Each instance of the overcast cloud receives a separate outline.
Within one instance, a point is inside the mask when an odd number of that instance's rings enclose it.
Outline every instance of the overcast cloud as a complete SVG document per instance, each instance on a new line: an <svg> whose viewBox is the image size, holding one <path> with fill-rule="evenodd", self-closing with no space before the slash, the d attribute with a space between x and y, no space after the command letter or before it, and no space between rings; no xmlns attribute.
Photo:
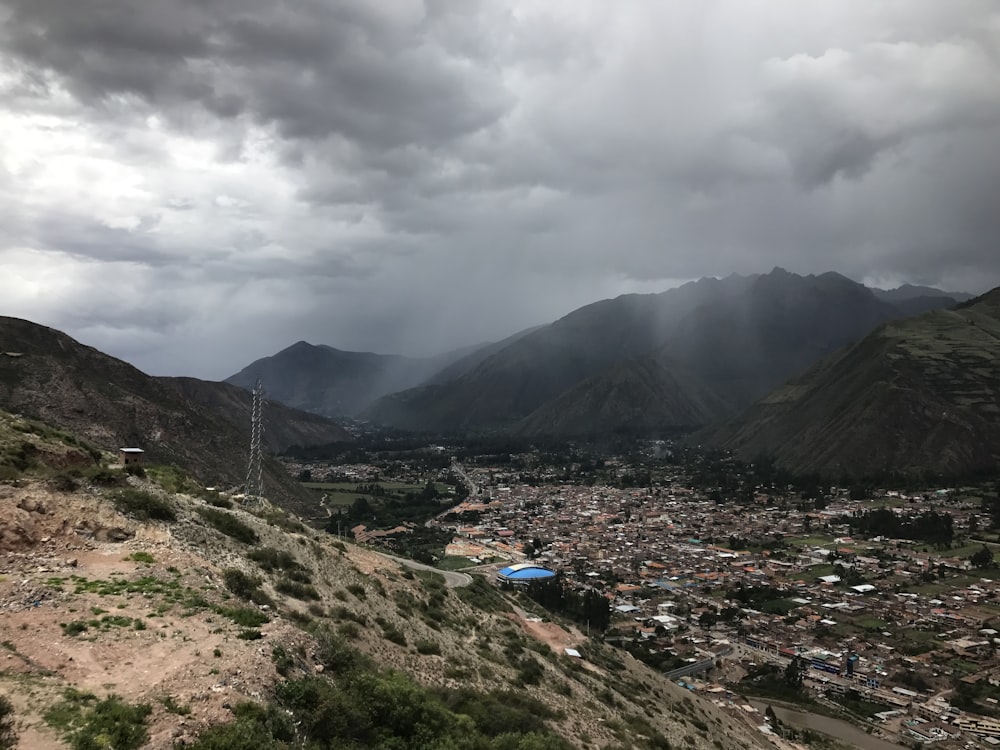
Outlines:
<svg viewBox="0 0 1000 750"><path fill-rule="evenodd" d="M102 0L0 0L0 312L49 324L151 372L221 378L300 339L351 349L427 354L505 335L559 316L582 304L628 291L658 291L699 276L767 271L776 264L802 274L832 270L882 286L911 281L978 293L1000 282L1000 11L994 0L784 0L493 2L489 0Z"/></svg>

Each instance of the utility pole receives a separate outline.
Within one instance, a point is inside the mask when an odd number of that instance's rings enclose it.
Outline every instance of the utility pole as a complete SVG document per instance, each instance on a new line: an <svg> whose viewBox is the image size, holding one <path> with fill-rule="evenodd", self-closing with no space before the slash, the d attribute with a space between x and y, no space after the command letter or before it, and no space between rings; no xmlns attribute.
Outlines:
<svg viewBox="0 0 1000 750"><path fill-rule="evenodd" d="M261 504L263 498L262 465L262 443L263 423L262 418L263 396L263 389L260 380L258 379L252 392L250 450L245 488L244 506Z"/></svg>

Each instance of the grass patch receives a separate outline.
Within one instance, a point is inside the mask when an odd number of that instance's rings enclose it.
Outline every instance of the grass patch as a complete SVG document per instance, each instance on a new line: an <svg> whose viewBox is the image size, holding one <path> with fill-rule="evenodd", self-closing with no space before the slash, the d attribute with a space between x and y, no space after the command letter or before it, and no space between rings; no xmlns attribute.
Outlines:
<svg viewBox="0 0 1000 750"><path fill-rule="evenodd" d="M467 557L457 556L444 556L436 563L436 567L442 570L446 570L450 571L457 570L461 570L465 568L472 567L473 563Z"/></svg>
<svg viewBox="0 0 1000 750"><path fill-rule="evenodd" d="M101 748L113 748L117 750L136 750L148 742L146 721L153 708L147 704L130 704L114 695L100 701L92 694L69 690L62 701L49 709L43 716L46 722L60 733L73 750L97 750Z"/></svg>

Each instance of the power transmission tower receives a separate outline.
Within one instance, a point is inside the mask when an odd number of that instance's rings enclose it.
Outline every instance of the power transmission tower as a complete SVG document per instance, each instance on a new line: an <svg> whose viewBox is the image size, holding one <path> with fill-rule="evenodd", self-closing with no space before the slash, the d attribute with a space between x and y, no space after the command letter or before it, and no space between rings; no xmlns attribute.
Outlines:
<svg viewBox="0 0 1000 750"><path fill-rule="evenodd" d="M263 389L260 380L258 379L252 392L250 451L245 488L244 505L259 504L263 499L262 466L262 444L263 422L262 418L263 396Z"/></svg>

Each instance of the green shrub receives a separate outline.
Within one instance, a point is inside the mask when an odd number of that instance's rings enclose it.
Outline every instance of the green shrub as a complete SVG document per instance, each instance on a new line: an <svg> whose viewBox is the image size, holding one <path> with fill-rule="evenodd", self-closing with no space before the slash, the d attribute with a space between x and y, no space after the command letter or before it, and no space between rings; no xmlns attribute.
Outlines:
<svg viewBox="0 0 1000 750"><path fill-rule="evenodd" d="M246 556L255 562L264 570L269 572L276 570L296 570L301 568L300 564L292 554L284 550L279 550L268 546L253 550Z"/></svg>
<svg viewBox="0 0 1000 750"><path fill-rule="evenodd" d="M88 624L85 622L77 620L70 622L61 624L64 635L73 636L79 635L88 630Z"/></svg>
<svg viewBox="0 0 1000 750"><path fill-rule="evenodd" d="M10 750L16 746L18 741L18 736L14 714L13 706L9 699L4 695L0 695L0 750Z"/></svg>
<svg viewBox="0 0 1000 750"><path fill-rule="evenodd" d="M311 585L285 579L275 583L275 590L303 601L311 601L321 599L318 591Z"/></svg>
<svg viewBox="0 0 1000 750"><path fill-rule="evenodd" d="M441 655L441 650L439 644L434 641L424 639L415 641L414 646L418 653L422 655Z"/></svg>
<svg viewBox="0 0 1000 750"><path fill-rule="evenodd" d="M236 624L243 627L254 628L269 622L269 617L261 611L255 609L240 607L229 608L223 607L218 607L217 612L231 620Z"/></svg>
<svg viewBox="0 0 1000 750"><path fill-rule="evenodd" d="M123 481L123 476L121 472L112 470L105 466L98 465L84 470L84 477L94 484L103 487L113 487L122 485Z"/></svg>
<svg viewBox="0 0 1000 750"><path fill-rule="evenodd" d="M59 472L49 477L49 483L57 492L70 493L76 491L80 486L79 479L68 472Z"/></svg>
<svg viewBox="0 0 1000 750"><path fill-rule="evenodd" d="M141 551L133 553L129 558L134 561L149 564L155 563L155 559L153 555L147 552Z"/></svg>
<svg viewBox="0 0 1000 750"><path fill-rule="evenodd" d="M246 544L251 544L258 542L258 536L254 530L231 514L221 510L209 507L201 507L196 510L207 523L220 532L236 540Z"/></svg>
<svg viewBox="0 0 1000 750"><path fill-rule="evenodd" d="M538 662L533 658L529 656L521 660L518 664L517 683L524 685L534 685L540 683L545 671Z"/></svg>
<svg viewBox="0 0 1000 750"><path fill-rule="evenodd" d="M353 583L346 586L347 591L352 594L356 597L363 600L366 599L366 591L364 587L359 584Z"/></svg>
<svg viewBox="0 0 1000 750"><path fill-rule="evenodd" d="M129 487L118 490L111 497L112 501L117 509L122 513L140 521L176 521L176 513L172 504L167 500L154 495L148 492Z"/></svg>
<svg viewBox="0 0 1000 750"><path fill-rule="evenodd" d="M258 587L261 582L260 578L255 576L251 576L237 569L225 569L222 574L225 585L233 594L242 599L249 600L252 592Z"/></svg>
<svg viewBox="0 0 1000 750"><path fill-rule="evenodd" d="M272 649L272 661L274 662L276 670L279 674L286 677L294 665L294 661L283 646L279 644Z"/></svg>
<svg viewBox="0 0 1000 750"><path fill-rule="evenodd" d="M237 634L237 638L248 641L260 640L264 636L259 629L243 629Z"/></svg>
<svg viewBox="0 0 1000 750"><path fill-rule="evenodd" d="M272 604L269 598L259 587L262 580L258 577L249 575L237 569L225 569L222 574L224 583L229 591L241 599L259 604Z"/></svg>
<svg viewBox="0 0 1000 750"><path fill-rule="evenodd" d="M404 633L394 626L390 625L383 630L383 637L388 640L401 646L404 646L408 643Z"/></svg>
<svg viewBox="0 0 1000 750"><path fill-rule="evenodd" d="M337 628L337 632L346 638L353 639L357 639L360 635L360 630L357 624L353 622L343 622Z"/></svg>

